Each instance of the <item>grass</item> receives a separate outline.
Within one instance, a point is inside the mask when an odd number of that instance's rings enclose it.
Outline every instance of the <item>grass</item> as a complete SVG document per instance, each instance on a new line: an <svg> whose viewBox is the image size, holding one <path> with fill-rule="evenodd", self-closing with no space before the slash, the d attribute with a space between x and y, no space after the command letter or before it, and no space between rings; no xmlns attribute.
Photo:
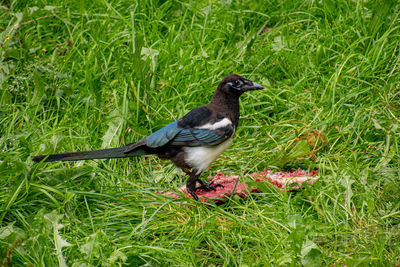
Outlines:
<svg viewBox="0 0 400 267"><path fill-rule="evenodd" d="M3 265L53 266L124 265L243 266L247 265L328 266L397 266L400 262L400 74L400 30L399 5L394 1L330 1L154 1L98 0L94 1L8 0L0 5L0 185L0 251ZM170 163L152 157L67 163L33 164L31 157L38 154L92 149L117 146L138 140L185 114L193 108L207 103L222 76L234 72L267 86L266 90L249 93L241 98L241 122L233 144L211 167L204 177L220 172L244 176L248 172L297 168L320 170L320 181L297 192L283 193L270 189L244 199L232 199L220 206L193 205L189 207L160 196L156 191L180 186L187 178Z"/></svg>

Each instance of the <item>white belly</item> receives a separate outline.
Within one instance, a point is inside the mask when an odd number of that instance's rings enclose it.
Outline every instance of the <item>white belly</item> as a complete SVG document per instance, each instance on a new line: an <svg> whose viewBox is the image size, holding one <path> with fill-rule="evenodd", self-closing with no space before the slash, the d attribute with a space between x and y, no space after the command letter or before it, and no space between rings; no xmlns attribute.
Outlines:
<svg viewBox="0 0 400 267"><path fill-rule="evenodd" d="M222 143L216 146L210 147L184 147L185 154L185 162L190 165L193 170L197 175L205 171L209 167L211 163L217 159L219 155L223 153L229 146L232 142L233 136Z"/></svg>

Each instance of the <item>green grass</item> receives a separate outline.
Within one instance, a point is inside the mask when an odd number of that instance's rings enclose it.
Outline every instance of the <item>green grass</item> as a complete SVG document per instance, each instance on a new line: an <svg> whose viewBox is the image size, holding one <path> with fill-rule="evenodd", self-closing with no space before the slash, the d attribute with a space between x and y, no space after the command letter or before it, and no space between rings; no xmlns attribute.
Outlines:
<svg viewBox="0 0 400 267"><path fill-rule="evenodd" d="M5 0L0 6L0 221L0 257L2 265L55 266L123 265L244 266L272 265L305 266L397 266L400 260L400 8L395 1L304 0L300 1L160 1L94 0L90 1L22 0ZM266 90L248 93L241 98L241 122L233 144L211 167L204 177L220 172L240 175L265 169L286 170L293 168L319 169L320 181L297 192L283 193L270 189L244 199L232 199L220 206L197 204L188 207L161 196L154 192L181 186L187 178L169 162L163 162L153 157L66 163L33 164L31 157L38 154L92 149L117 146L138 140L180 117L193 108L208 102L219 81L228 73L237 73L266 86Z"/></svg>

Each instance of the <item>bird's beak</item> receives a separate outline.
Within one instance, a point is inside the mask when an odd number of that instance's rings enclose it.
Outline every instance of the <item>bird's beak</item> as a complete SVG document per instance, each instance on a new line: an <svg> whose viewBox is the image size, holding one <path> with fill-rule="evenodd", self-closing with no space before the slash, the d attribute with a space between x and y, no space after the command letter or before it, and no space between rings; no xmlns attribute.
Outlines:
<svg viewBox="0 0 400 267"><path fill-rule="evenodd" d="M244 91L254 90L258 90L263 89L265 88L260 84L250 81L249 82L249 83L244 85L243 87L242 85L242 89L244 89Z"/></svg>

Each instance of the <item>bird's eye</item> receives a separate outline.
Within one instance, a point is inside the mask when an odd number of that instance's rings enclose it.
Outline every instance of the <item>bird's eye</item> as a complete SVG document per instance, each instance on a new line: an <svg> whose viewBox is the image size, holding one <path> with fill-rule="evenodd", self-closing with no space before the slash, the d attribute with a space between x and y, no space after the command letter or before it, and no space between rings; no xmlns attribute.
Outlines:
<svg viewBox="0 0 400 267"><path fill-rule="evenodd" d="M241 86L243 82L240 80L235 80L233 83L235 87L240 87Z"/></svg>

